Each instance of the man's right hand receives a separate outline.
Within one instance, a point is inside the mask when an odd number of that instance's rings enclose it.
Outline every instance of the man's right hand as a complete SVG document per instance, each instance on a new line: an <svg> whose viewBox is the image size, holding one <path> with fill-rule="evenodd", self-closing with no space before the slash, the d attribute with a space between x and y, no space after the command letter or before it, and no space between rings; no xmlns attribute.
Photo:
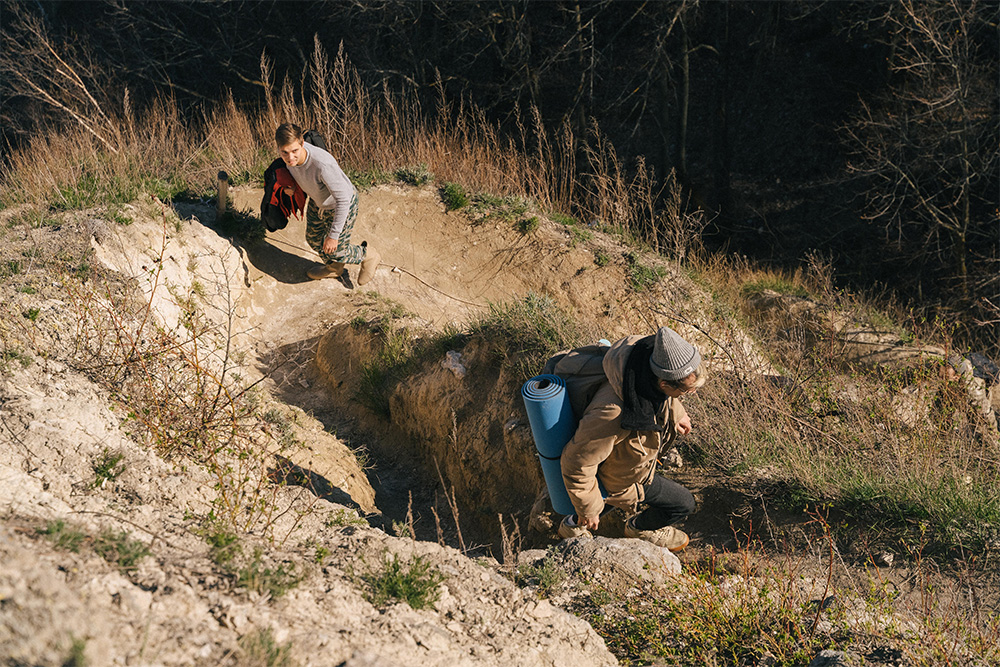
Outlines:
<svg viewBox="0 0 1000 667"><path fill-rule="evenodd" d="M581 517L577 516L577 524L581 527L585 528L591 531L595 531L598 529L600 517Z"/></svg>

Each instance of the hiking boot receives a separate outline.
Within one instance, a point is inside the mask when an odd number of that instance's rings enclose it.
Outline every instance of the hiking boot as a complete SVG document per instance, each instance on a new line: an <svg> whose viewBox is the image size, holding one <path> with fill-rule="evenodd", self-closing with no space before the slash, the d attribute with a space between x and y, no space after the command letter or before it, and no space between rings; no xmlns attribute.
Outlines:
<svg viewBox="0 0 1000 667"><path fill-rule="evenodd" d="M359 286L367 283L374 277L376 270L380 262L380 254L376 251L370 248L366 248L366 254L365 258L362 262L357 282Z"/></svg>
<svg viewBox="0 0 1000 667"><path fill-rule="evenodd" d="M311 279L318 280L330 277L334 277L339 278L344 268L344 264L340 262L334 262L334 263L317 266L312 268L307 271L307 276Z"/></svg>
<svg viewBox="0 0 1000 667"><path fill-rule="evenodd" d="M558 536L563 539L568 539L576 537L592 537L590 531L585 528L578 525L570 526L567 522L568 516L564 517L558 528Z"/></svg>
<svg viewBox="0 0 1000 667"><path fill-rule="evenodd" d="M689 543L689 536L682 531L671 526L667 526L659 529L649 531L636 529L633 524L634 518L626 522L624 533L626 537L640 539L667 549L672 552L678 552L684 549Z"/></svg>

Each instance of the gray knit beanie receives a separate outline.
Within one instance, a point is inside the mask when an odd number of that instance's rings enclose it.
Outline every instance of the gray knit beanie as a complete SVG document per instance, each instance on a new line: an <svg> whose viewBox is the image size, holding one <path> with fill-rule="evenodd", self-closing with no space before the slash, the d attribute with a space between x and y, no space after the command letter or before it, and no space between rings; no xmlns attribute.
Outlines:
<svg viewBox="0 0 1000 667"><path fill-rule="evenodd" d="M696 347L686 341L670 328L666 327L661 327L656 334L650 359L650 366L655 375L661 379L671 381L679 380L692 374L701 365L701 356Z"/></svg>

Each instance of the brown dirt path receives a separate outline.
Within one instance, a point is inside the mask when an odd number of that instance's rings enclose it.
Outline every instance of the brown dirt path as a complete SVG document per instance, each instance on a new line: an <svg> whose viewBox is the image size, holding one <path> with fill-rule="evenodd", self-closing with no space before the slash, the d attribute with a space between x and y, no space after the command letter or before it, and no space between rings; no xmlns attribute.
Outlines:
<svg viewBox="0 0 1000 667"><path fill-rule="evenodd" d="M376 278L360 290L371 290L398 303L434 327L463 322L485 310L488 303L515 300L532 291L552 297L581 320L593 322L609 338L649 328L648 312L637 303L627 286L621 252L600 235L587 242L573 245L569 231L557 224L544 224L534 232L524 236L509 222L472 222L460 212L447 212L435 189L388 185L360 193L359 216L352 239L356 244L365 240L383 256ZM334 280L308 281L304 272L319 259L304 241L304 221L295 218L286 229L267 235L266 243L249 250L254 309L262 337L279 345L316 336L323 324L351 319L350 291ZM235 207L257 215L261 193L258 189L236 189L233 193ZM605 267L595 265L595 248L607 247L612 261ZM352 280L356 281L357 266L349 266Z"/></svg>

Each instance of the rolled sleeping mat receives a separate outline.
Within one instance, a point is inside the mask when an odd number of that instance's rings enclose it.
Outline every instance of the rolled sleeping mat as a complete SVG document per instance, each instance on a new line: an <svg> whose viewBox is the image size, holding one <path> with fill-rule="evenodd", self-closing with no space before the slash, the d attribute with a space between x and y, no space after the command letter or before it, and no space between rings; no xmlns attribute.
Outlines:
<svg viewBox="0 0 1000 667"><path fill-rule="evenodd" d="M545 374L534 377L525 382L521 391L550 499L554 510L564 516L576 513L565 488L561 472L560 457L563 449L575 432L577 424L572 412L564 380L558 376Z"/></svg>

